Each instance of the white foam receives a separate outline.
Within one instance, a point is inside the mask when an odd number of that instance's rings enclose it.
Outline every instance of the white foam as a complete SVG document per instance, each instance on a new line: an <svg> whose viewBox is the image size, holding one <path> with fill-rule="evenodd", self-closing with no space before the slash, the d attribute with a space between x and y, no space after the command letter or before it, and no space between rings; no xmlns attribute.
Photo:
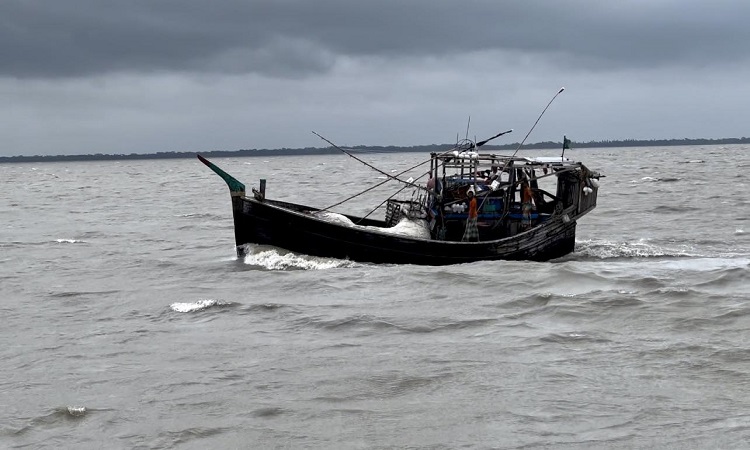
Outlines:
<svg viewBox="0 0 750 450"><path fill-rule="evenodd" d="M87 411L85 406L67 406L67 412L71 415L77 417L79 417L85 415L86 411Z"/></svg>
<svg viewBox="0 0 750 450"><path fill-rule="evenodd" d="M268 270L287 270L291 269L314 270L322 270L343 267L349 267L353 265L352 261L332 259L326 259L308 256L302 256L291 253L281 254L275 250L266 250L260 252L246 255L244 261L245 264L262 267Z"/></svg>
<svg viewBox="0 0 750 450"><path fill-rule="evenodd" d="M576 253L583 256L605 259L613 258L652 257L669 257L684 256L691 257L702 256L690 252L685 249L671 249L657 246L642 242L625 242L597 241L587 240L587 241L576 241Z"/></svg>
<svg viewBox="0 0 750 450"><path fill-rule="evenodd" d="M725 270L740 268L746 268L750 266L750 259L744 258L726 258L722 257L714 258L703 257L703 258L688 259L654 262L650 262L654 267L653 269L680 270L686 270L698 272ZM646 263L647 267L650 264Z"/></svg>
<svg viewBox="0 0 750 450"><path fill-rule="evenodd" d="M218 305L223 305L216 300L210 299L203 299L192 303L174 303L170 305L171 309L176 312L186 313L200 311Z"/></svg>
<svg viewBox="0 0 750 450"><path fill-rule="evenodd" d="M85 242L85 241L73 239L56 239L56 242L59 243L81 243Z"/></svg>

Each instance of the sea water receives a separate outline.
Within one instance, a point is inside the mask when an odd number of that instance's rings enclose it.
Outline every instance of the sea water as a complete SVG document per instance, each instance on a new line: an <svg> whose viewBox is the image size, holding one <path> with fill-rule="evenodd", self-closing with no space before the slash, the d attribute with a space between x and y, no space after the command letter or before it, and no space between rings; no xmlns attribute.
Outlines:
<svg viewBox="0 0 750 450"><path fill-rule="evenodd" d="M375 265L301 255L268 246L252 246L246 258L236 258L227 185L196 159L0 164L0 448L701 448L744 448L750 436L750 153L747 145L573 150L565 154L603 173L597 209L579 221L575 253L551 262L485 262L442 267ZM382 181L384 176L343 155L215 159L215 163L251 187L265 177L268 197L324 208ZM363 215L401 186L388 184L335 208L335 212ZM365 160L391 174L426 160L427 154L364 154ZM557 156L553 151L527 151L521 156ZM428 168L423 166L404 176L420 177Z"/></svg>

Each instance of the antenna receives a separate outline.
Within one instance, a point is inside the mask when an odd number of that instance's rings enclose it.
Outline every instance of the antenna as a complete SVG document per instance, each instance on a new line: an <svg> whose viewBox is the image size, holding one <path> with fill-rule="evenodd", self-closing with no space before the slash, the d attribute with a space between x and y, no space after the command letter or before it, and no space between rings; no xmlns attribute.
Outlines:
<svg viewBox="0 0 750 450"><path fill-rule="evenodd" d="M515 156L519 150L536 126L544 114L552 103L557 97L561 93L566 89L562 86L558 92L554 95L538 117L535 122L522 141L518 146L514 152L512 156Z"/></svg>

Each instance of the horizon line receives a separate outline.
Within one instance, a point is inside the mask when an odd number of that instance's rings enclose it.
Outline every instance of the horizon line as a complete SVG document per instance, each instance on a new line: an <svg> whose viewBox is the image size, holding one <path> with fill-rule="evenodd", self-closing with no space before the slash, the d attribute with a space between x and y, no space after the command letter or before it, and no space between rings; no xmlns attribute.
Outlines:
<svg viewBox="0 0 750 450"><path fill-rule="evenodd" d="M192 151L168 151L145 153L112 153L108 154L100 153L44 155L28 155L0 156L0 162L78 161L91 160L154 159L172 159L191 157L199 153L214 157L237 156L245 157L262 156L286 156L298 154L325 154L338 152L334 147L318 147L262 149L214 150ZM719 138L715 139L703 138L638 139L604 140L579 141L571 140L571 148L594 148L663 146L741 144L750 143L750 138L744 136L740 138ZM435 150L445 147L455 146L455 144L425 144L412 146L382 145L363 145L349 146L345 148L355 150L386 153L413 152ZM532 150L561 148L564 143L556 141L543 141L524 145L521 150ZM485 150L515 150L520 144L518 143L484 145Z"/></svg>

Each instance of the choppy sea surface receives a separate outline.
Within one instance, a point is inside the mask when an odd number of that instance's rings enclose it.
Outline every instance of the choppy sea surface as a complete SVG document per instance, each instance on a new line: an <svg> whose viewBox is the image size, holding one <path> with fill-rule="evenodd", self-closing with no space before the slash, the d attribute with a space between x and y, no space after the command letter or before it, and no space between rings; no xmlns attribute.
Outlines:
<svg viewBox="0 0 750 450"><path fill-rule="evenodd" d="M603 173L598 208L579 222L575 253L550 263L488 262L442 267L376 265L298 255L270 247L252 247L248 257L237 260L234 248L230 201L226 185L196 159L145 161L2 164L0 173L0 448L202 449L207 448L499 448L750 448L750 147L741 145L573 150L566 154ZM325 207L381 181L382 175L343 155L220 159L213 161L251 187L266 177L269 197ZM365 154L366 161L394 174L423 160L426 154ZM333 210L364 215L396 188L388 184ZM556 152L526 151L521 154L553 156Z"/></svg>

